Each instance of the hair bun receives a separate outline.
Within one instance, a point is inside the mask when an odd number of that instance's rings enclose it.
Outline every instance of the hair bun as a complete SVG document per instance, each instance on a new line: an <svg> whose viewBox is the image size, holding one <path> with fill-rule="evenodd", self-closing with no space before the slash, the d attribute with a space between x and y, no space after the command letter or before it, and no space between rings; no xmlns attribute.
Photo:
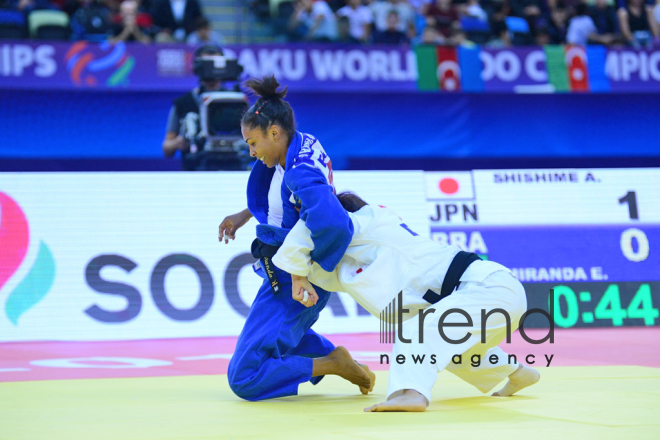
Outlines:
<svg viewBox="0 0 660 440"><path fill-rule="evenodd" d="M278 92L277 89L281 86L274 76L270 76L259 79L249 79L245 81L244 86L250 89L253 93L253 94L265 99L270 99L274 98L283 99L287 93L288 87L284 87L284 89Z"/></svg>

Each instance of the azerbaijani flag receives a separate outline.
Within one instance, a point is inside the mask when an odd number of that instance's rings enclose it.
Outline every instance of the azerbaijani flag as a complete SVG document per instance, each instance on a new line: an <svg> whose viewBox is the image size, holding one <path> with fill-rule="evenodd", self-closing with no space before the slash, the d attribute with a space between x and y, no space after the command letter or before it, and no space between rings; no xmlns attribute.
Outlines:
<svg viewBox="0 0 660 440"><path fill-rule="evenodd" d="M470 92L483 91L484 85L481 76L482 65L479 56L480 48L476 47L472 48L423 45L415 46L415 52L417 60L418 74L417 84L420 91L434 91L457 92L461 91Z"/></svg>
<svg viewBox="0 0 660 440"><path fill-rule="evenodd" d="M549 83L553 85L556 92L581 91L589 91L588 63L585 49L583 47L574 45L556 46L544 46L544 50L546 55L546 63Z"/></svg>
<svg viewBox="0 0 660 440"><path fill-rule="evenodd" d="M565 45L563 46L544 46L546 57L546 63L549 83L553 85L556 92L597 92L610 90L609 81L605 73L605 67L606 49L602 46L589 46Z"/></svg>
<svg viewBox="0 0 660 440"><path fill-rule="evenodd" d="M421 45L414 48L417 59L418 75L417 86L420 91L467 92L481 92L490 89L481 77L483 66L480 56L481 48L477 46L473 47L453 47ZM553 86L555 92L610 92L610 84L605 72L606 50L604 46L549 45L541 48L546 56L546 69L549 83ZM516 85L514 80L511 84L511 92ZM509 49L515 53L515 48Z"/></svg>

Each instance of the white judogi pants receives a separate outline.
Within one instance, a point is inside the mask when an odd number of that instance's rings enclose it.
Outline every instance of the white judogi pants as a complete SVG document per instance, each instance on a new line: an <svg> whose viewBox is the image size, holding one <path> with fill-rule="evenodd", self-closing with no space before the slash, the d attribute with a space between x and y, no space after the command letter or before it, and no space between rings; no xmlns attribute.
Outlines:
<svg viewBox="0 0 660 440"><path fill-rule="evenodd" d="M497 346L506 338L507 329L505 316L500 313L493 313L486 321L486 342L482 345L481 318L483 308L487 313L498 308L507 311L511 319L511 333L517 329L521 316L527 309L526 295L522 284L507 271L500 271L490 274L481 282L461 282L459 288L450 295L432 306L436 311L425 316L423 329L424 341L419 343L419 320L417 316L402 323L402 331L404 338L410 339L412 343L403 343L396 337L390 364L388 396L405 389L413 389L424 395L431 402L431 390L436 381L438 372L446 369L485 393L489 391L518 368L518 362L509 364L508 355ZM438 330L439 319L445 311L454 308L461 309L468 313L472 319L472 326L444 327L445 335L452 340L459 340L469 332L471 336L464 343L452 344L443 340ZM453 313L445 318L445 323L468 323L466 317L458 313ZM473 355L480 355L480 363L478 367L472 367L472 359ZM452 356L462 354L462 363L458 365L452 362ZM425 355L423 363L414 363L412 355L418 356ZM396 360L398 355L405 355L405 363L399 364ZM491 364L489 357L497 354L497 362ZM437 363L431 364L431 355L435 355Z"/></svg>

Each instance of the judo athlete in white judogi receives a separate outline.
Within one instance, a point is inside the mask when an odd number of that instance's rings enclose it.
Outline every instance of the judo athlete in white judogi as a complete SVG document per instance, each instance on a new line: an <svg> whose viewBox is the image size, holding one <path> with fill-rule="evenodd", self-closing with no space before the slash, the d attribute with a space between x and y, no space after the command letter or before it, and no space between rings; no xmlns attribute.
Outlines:
<svg viewBox="0 0 660 440"><path fill-rule="evenodd" d="M438 372L445 369L486 393L508 376L509 382L493 396L508 396L540 380L538 371L517 362L497 346L516 329L527 305L524 288L506 267L494 262L481 260L475 255L460 251L459 247L441 245L410 230L392 209L367 204L354 194L344 193L338 196L350 215L354 228L353 238L344 256L333 272L325 271L311 260L310 255L313 245L310 232L302 219L298 221L273 259L275 265L293 275L293 297L309 307L317 301L311 283L329 291L345 291L374 316L381 317L381 312L396 299L396 307L406 313L386 314L389 321L397 321L401 316L400 338L396 336L391 359L387 400L364 411L424 411L431 400L431 390L436 381ZM486 317L485 332L482 332L482 309L487 314L496 309L506 311L510 318L510 330L504 313L496 311ZM451 309L465 311L449 313L444 320L444 339L440 334L438 325L443 313ZM396 359L406 359L401 365Z"/></svg>

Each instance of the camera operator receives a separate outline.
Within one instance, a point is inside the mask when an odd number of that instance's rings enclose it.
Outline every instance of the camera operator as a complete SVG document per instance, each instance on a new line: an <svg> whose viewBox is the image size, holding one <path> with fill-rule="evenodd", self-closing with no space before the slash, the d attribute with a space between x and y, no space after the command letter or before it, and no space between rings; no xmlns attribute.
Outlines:
<svg viewBox="0 0 660 440"><path fill-rule="evenodd" d="M200 60L210 60L218 56L223 56L222 48L212 45L203 45L195 51L195 74L199 77L200 85L191 91L175 99L169 113L165 138L162 145L164 156L173 157L177 151L181 152L183 170L189 171L196 170L207 170L204 156L201 151L205 148L201 141L197 141L196 137L199 133L200 119L200 107L202 103L202 94L207 92L226 91L220 78L205 76L197 67Z"/></svg>

